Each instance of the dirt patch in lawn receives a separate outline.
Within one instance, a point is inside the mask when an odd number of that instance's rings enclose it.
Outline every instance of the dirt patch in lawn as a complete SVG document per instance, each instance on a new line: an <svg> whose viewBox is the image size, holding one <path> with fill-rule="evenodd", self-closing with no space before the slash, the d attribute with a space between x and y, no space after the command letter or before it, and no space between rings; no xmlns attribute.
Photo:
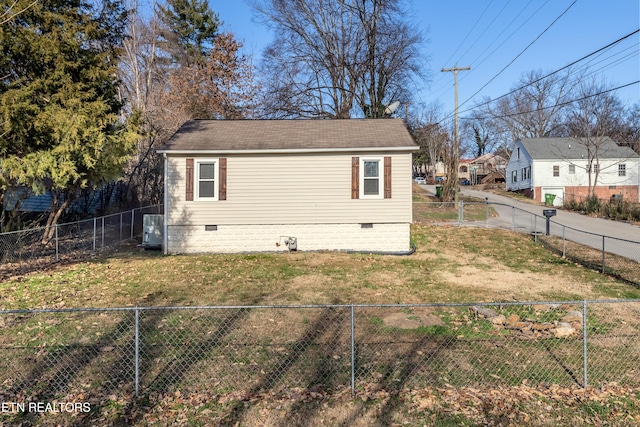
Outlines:
<svg viewBox="0 0 640 427"><path fill-rule="evenodd" d="M415 329L421 327L425 327L438 325L443 326L444 322L438 317L428 312L420 312L414 309L412 313L408 313L398 312L389 314L383 317L382 319L385 326L393 327L403 329Z"/></svg>
<svg viewBox="0 0 640 427"><path fill-rule="evenodd" d="M482 269L472 266L461 266L454 272L443 271L439 273L444 281L468 290L474 295L500 295L505 300L526 300L532 298L539 298L540 294L560 293L569 289L573 292L583 295L587 298L595 298L596 296L591 290L591 285L551 274L529 272L525 271L513 271L502 269L497 264L490 270Z"/></svg>

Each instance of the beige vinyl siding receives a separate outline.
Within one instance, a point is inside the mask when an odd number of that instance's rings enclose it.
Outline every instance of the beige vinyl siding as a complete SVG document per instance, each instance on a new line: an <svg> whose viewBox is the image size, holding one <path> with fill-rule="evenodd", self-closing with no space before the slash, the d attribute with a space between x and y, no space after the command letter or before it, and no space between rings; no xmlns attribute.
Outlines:
<svg viewBox="0 0 640 427"><path fill-rule="evenodd" d="M278 155L228 155L227 160L227 201L185 201L186 156L168 156L168 225L279 224L377 223L411 223L411 153L392 154L392 181L393 187L391 199L351 199L351 164L353 155L361 158L389 156L386 152L364 154L355 152L338 154Z"/></svg>

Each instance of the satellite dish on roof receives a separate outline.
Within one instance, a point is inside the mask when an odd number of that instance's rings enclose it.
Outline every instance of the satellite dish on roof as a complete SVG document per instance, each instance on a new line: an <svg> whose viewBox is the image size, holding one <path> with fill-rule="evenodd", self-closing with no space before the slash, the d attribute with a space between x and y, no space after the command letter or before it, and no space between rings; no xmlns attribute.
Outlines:
<svg viewBox="0 0 640 427"><path fill-rule="evenodd" d="M384 111L385 115L391 115L396 111L400 104L400 102L398 101L396 101L387 106Z"/></svg>

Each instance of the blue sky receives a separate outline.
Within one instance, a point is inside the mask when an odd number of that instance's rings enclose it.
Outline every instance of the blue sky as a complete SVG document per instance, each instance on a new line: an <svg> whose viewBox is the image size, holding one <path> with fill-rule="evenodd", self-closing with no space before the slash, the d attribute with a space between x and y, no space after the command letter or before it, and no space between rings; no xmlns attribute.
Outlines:
<svg viewBox="0 0 640 427"><path fill-rule="evenodd" d="M414 0L409 2L408 19L424 32L426 41L421 48L425 57L424 69L431 80L426 84L417 82L414 92L419 94L418 102L424 106L438 101L446 111L452 111L454 103L453 74L441 72L442 68L471 66L471 70L459 72L459 98L461 114L476 101L486 96L494 98L509 92L523 74L531 70L554 71L599 49L640 28L640 0L527 0L489 0L427 1ZM596 57L591 57L575 66L588 65L590 72L596 72L614 87L628 84L640 80L640 34L636 34ZM232 32L244 43L245 49L259 60L263 49L272 38L268 30L254 19L251 9L244 0L210 0L210 5L224 23L224 29ZM640 83L615 92L625 103L632 104L640 101Z"/></svg>

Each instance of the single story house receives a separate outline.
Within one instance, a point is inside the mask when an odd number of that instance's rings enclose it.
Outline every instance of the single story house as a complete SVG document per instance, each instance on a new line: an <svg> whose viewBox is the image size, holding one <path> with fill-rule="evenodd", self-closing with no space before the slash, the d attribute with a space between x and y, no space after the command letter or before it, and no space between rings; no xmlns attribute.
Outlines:
<svg viewBox="0 0 640 427"><path fill-rule="evenodd" d="M590 182L596 196L602 199L608 199L613 196L634 202L639 201L639 174L640 156L629 147L621 146L607 137L598 139L574 138L550 138L520 139L516 142L507 166L506 177L506 189L523 193L537 201L544 202L547 194L555 196L553 204L557 206L563 205L565 199L575 198L579 199L587 196Z"/></svg>
<svg viewBox="0 0 640 427"><path fill-rule="evenodd" d="M315 251L319 250L406 253L410 250L410 225L412 221L412 152L418 149L401 119L351 119L347 120L195 120L185 123L158 152L164 156L165 210L163 236L165 253L206 253L262 252L290 250Z"/></svg>

